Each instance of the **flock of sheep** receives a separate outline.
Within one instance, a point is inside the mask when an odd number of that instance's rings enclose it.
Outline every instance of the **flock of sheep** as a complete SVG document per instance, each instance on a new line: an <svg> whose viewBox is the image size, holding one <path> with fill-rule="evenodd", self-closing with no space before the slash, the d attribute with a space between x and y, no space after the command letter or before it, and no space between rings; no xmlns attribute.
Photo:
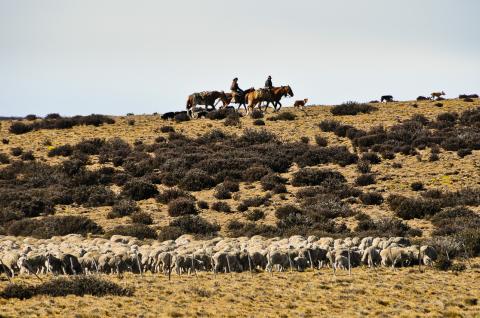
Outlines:
<svg viewBox="0 0 480 318"><path fill-rule="evenodd" d="M150 244L143 244L135 238L115 235L111 239L99 238L85 238L79 235L72 234L62 237L54 237L50 239L40 239L5 236L0 236L0 268L9 278L18 273L66 275L97 273L121 273L127 271L141 274L147 271L169 275L174 272L180 275L184 273L194 273L198 271L229 272L236 272L262 270L271 271L295 270L302 271L308 268L319 268L323 266L346 270L362 265L373 267L382 265L396 267L418 264L431 265L437 257L435 249L430 246L421 246L411 245L409 240L403 237L383 238L376 237L336 239L326 237L320 239L314 236L304 237L297 235L287 238L265 238L260 236L233 238L223 238L219 237L208 240L195 240L189 235L184 235L175 240L161 242L155 241Z"/></svg>

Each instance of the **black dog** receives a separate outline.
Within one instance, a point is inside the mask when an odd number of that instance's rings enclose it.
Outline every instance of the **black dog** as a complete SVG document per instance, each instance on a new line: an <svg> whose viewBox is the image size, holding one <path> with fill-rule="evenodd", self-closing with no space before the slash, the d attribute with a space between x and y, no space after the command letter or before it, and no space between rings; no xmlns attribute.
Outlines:
<svg viewBox="0 0 480 318"><path fill-rule="evenodd" d="M392 102L393 100L393 96L391 95L383 95L385 96L381 96L381 102Z"/></svg>

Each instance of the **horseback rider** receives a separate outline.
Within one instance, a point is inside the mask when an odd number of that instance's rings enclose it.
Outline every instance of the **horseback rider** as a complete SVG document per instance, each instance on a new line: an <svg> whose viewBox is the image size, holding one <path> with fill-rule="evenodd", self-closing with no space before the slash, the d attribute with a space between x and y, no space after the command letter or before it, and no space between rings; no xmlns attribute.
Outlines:
<svg viewBox="0 0 480 318"><path fill-rule="evenodd" d="M233 100L233 101L237 101L237 96L242 96L244 93L244 91L239 87L238 82L238 78L234 78L231 85L230 89L232 94Z"/></svg>
<svg viewBox="0 0 480 318"><path fill-rule="evenodd" d="M269 90L271 90L273 87L272 81L272 77L269 75L265 83L265 88Z"/></svg>

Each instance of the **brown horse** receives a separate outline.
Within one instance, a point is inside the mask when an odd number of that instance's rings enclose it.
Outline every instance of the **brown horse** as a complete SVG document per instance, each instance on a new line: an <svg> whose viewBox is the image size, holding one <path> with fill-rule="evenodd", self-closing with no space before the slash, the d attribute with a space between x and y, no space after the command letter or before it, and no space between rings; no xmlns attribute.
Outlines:
<svg viewBox="0 0 480 318"><path fill-rule="evenodd" d="M237 94L236 99L237 100L233 101L233 94L231 93L226 93L227 101L227 105L231 103L238 104L237 112L240 108L242 106L247 110L246 104L247 104L246 100L246 96L247 94L252 92L256 90L253 87L246 90L244 90L243 94ZM223 105L222 109L224 107Z"/></svg>
<svg viewBox="0 0 480 318"><path fill-rule="evenodd" d="M246 99L248 104L247 114L248 112L253 110L255 106L259 105L260 110L261 108L260 103L266 101L267 103L265 107L265 111L270 103L272 103L274 107L274 111L277 111L277 105L280 105L279 111L282 105L280 101L282 97L286 97L289 96L293 98L294 94L290 86L282 86L280 87L275 87L270 90L264 89L257 90L246 95Z"/></svg>
<svg viewBox="0 0 480 318"><path fill-rule="evenodd" d="M221 91L211 91L209 92L194 93L188 96L186 104L187 114L192 118L194 108L198 105L204 105L208 111L210 105L214 110L216 103L217 99L223 103L223 107L229 104L225 92Z"/></svg>

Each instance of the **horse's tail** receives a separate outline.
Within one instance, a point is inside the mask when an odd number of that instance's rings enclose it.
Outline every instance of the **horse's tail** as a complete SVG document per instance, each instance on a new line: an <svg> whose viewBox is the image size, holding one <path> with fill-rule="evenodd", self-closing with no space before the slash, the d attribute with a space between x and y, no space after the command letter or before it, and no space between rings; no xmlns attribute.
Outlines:
<svg viewBox="0 0 480 318"><path fill-rule="evenodd" d="M186 106L186 108L188 111L191 107L192 109L192 99L190 95L187 99Z"/></svg>

